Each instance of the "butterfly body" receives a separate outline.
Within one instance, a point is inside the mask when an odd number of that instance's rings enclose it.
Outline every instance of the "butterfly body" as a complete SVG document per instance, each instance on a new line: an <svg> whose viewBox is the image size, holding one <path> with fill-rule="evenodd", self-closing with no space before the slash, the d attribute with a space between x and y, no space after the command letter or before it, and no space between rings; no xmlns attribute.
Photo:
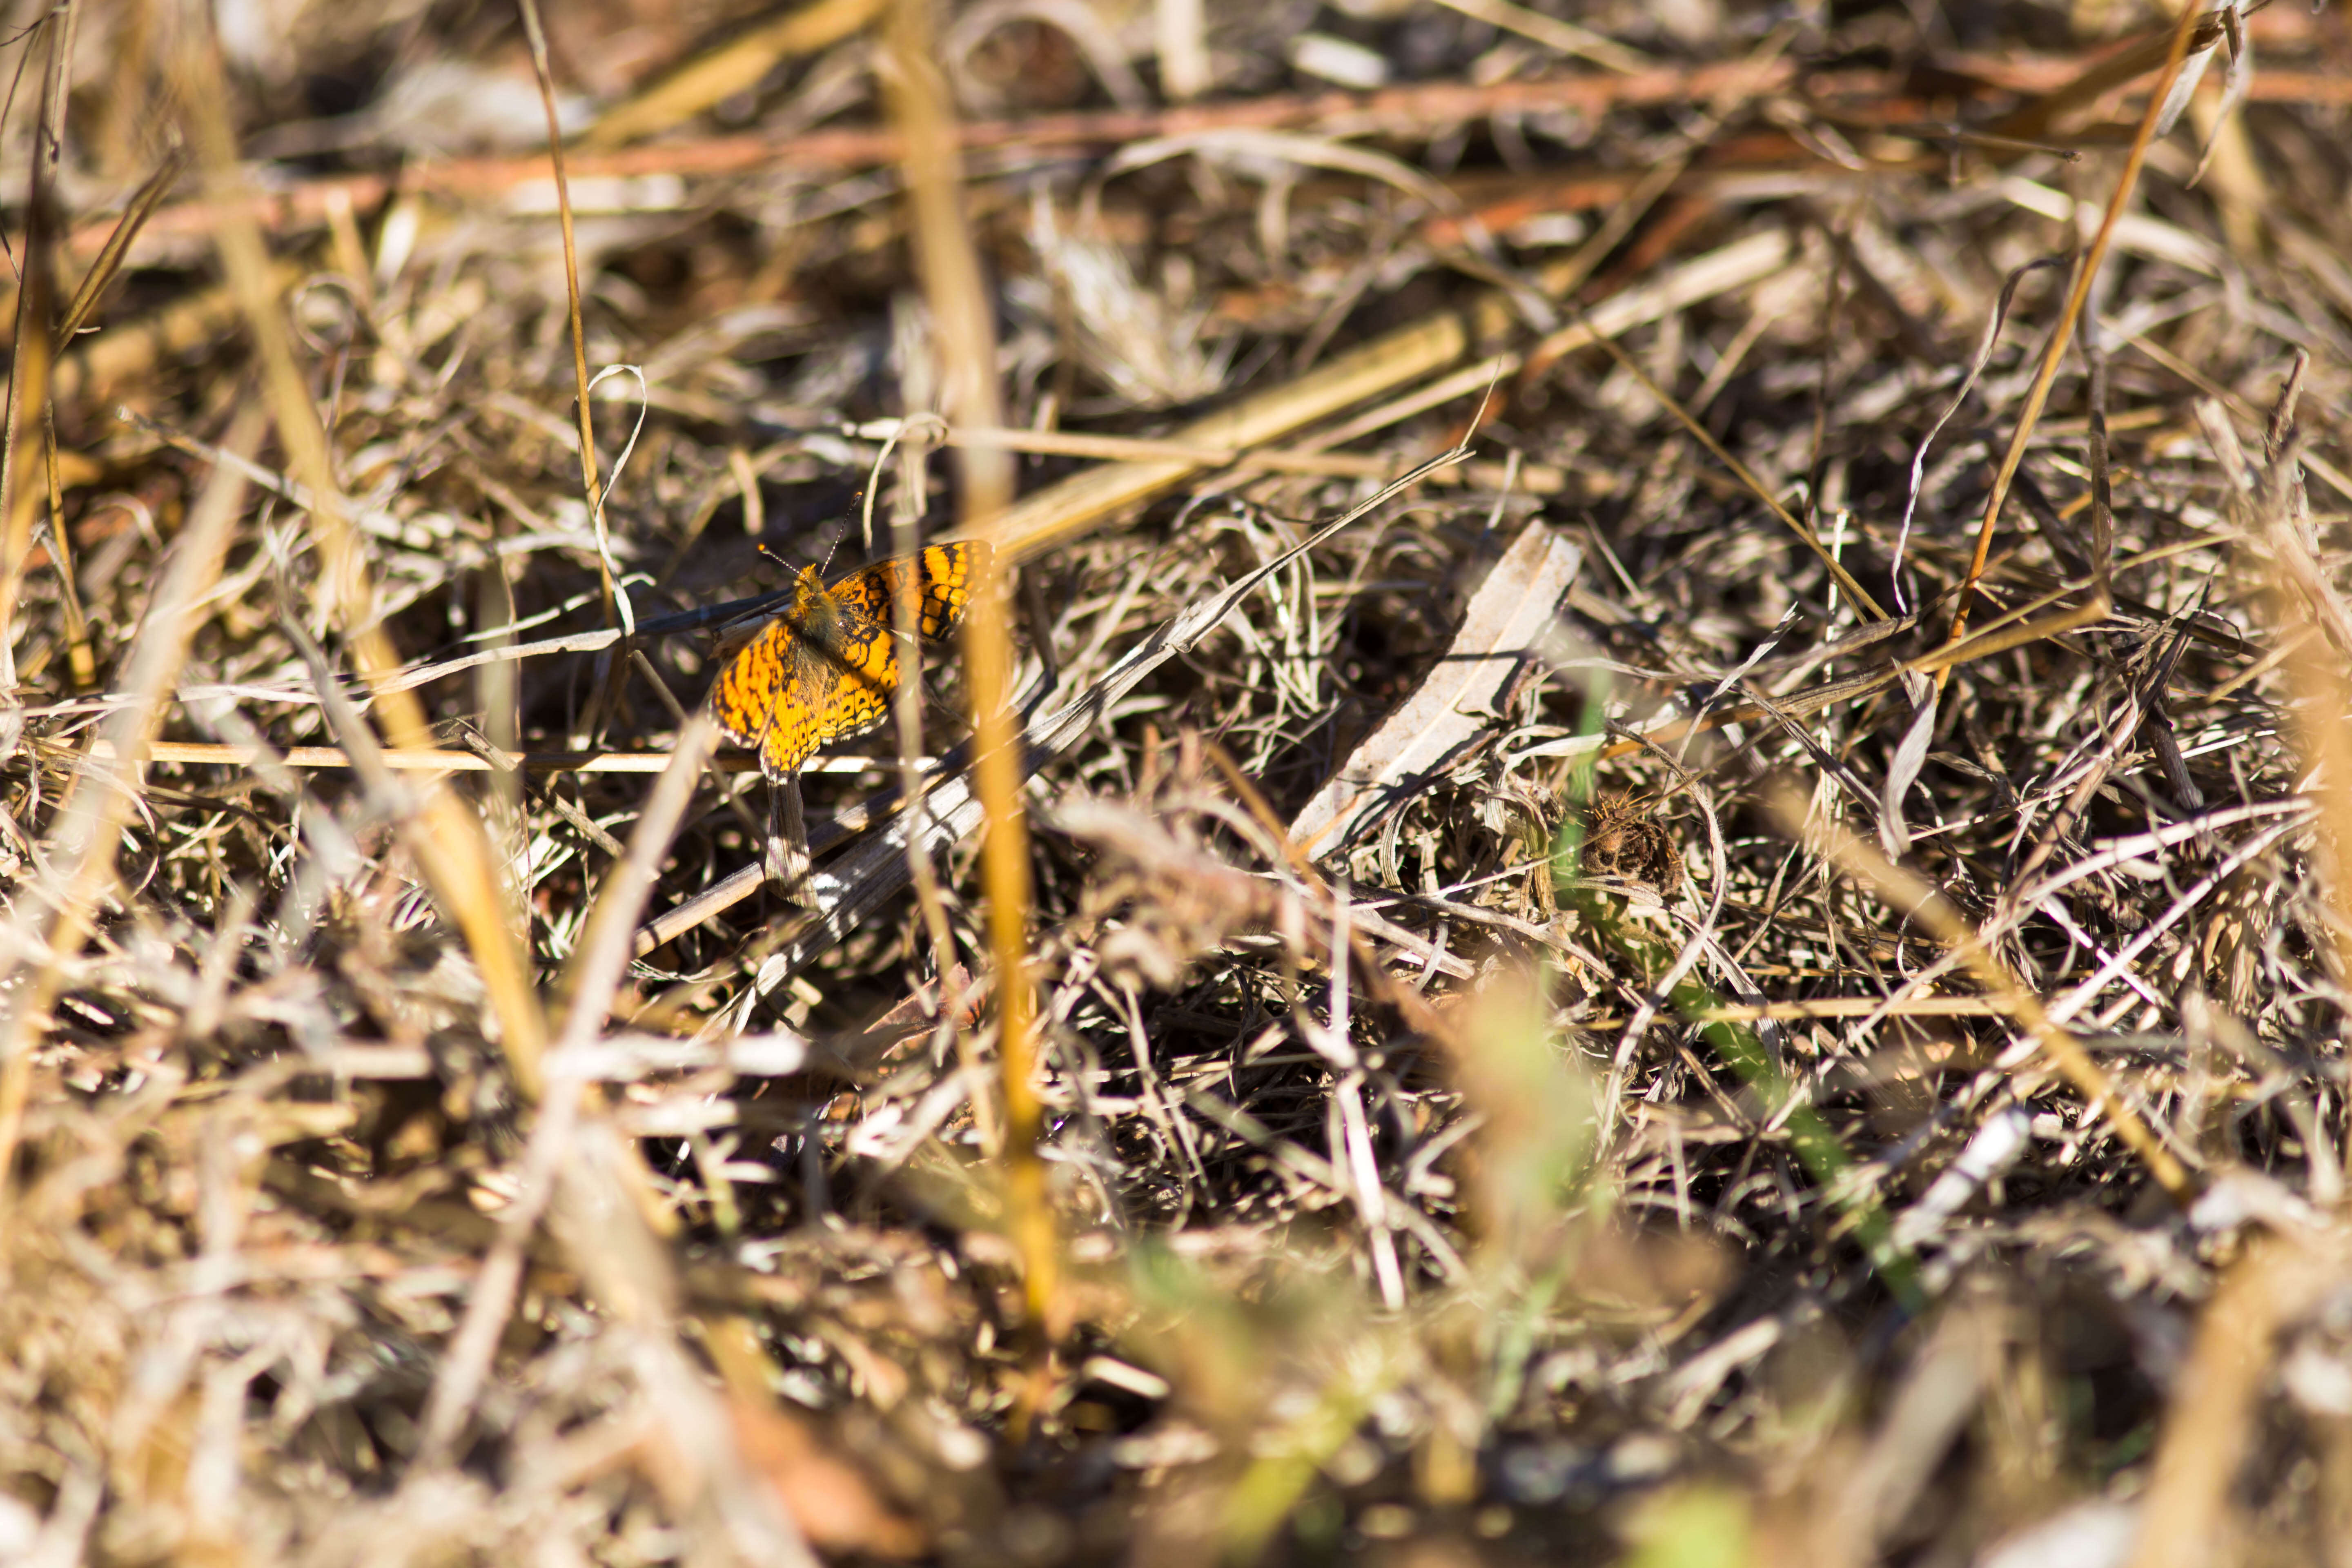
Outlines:
<svg viewBox="0 0 2352 1568"><path fill-rule="evenodd" d="M813 569L803 568L793 582L792 601L730 659L711 689L713 711L729 740L759 750L763 773L772 780L788 778L824 743L864 732L886 719L904 667L894 627L899 594L914 595L918 633L927 643L940 640L954 627L971 596L973 573L985 558L986 543L968 541L926 547L919 554L878 562L826 585Z"/></svg>

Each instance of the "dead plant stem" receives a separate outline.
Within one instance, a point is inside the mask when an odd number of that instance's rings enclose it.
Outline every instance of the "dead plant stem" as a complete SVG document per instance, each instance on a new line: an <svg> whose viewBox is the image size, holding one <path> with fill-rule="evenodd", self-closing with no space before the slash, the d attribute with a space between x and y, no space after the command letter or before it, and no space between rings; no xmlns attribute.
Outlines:
<svg viewBox="0 0 2352 1568"><path fill-rule="evenodd" d="M15 330L5 410L0 410L0 689L16 685L14 639L9 631L30 559L32 525L41 500L41 487L26 482L22 458L30 442L47 428L46 411L57 344L52 338L58 224L56 182L68 89L72 41L79 11L74 0L68 0L47 19L49 42L41 113L36 129L30 165L22 279L17 292Z"/></svg>
<svg viewBox="0 0 2352 1568"><path fill-rule="evenodd" d="M325 431L297 362L259 231L245 207L226 202L215 237L228 279L254 334L268 397L292 474L309 491L308 513L320 560L319 591L347 636L362 678L370 681L400 668L388 635L375 614L368 563L344 509ZM481 973L519 1087L536 1094L546 1026L517 932L522 922L508 918L483 825L467 803L445 786L429 786L404 836L446 917L462 933ZM236 184L236 147L226 113L223 68L207 43L188 46L178 59L181 95L193 142L211 188L226 196ZM388 688L375 691L375 711L394 747L428 747L433 737L421 704L412 691Z"/></svg>
<svg viewBox="0 0 2352 1568"><path fill-rule="evenodd" d="M1068 1324L1059 1285L1059 1248L1039 1143L1044 1119L1034 1086L1034 998L1028 974L1029 848L1020 797L1024 772L1019 728L1011 706L1013 661L1003 572L992 553L978 566L964 635L967 683L974 716L976 790L987 826L982 859L999 1011L999 1065L1004 1123L1006 1220L1023 1264L1030 1321L1045 1346L1057 1342ZM942 411L954 425L997 427L1005 423L997 379L993 317L962 203L962 163L950 96L937 60L930 0L894 0L887 14L887 95L899 137L918 269L933 318L942 372ZM969 448L961 452L962 527L986 533L1011 505L1013 476L1008 453Z"/></svg>

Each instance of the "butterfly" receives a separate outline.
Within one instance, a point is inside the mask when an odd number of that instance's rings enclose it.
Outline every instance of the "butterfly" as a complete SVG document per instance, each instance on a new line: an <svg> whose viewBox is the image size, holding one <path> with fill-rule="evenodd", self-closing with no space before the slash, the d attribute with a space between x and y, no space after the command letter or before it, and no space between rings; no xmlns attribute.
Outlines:
<svg viewBox="0 0 2352 1568"><path fill-rule="evenodd" d="M927 546L918 553L876 563L826 584L813 568L802 568L793 585L793 599L730 658L711 688L713 713L729 740L759 752L763 774L772 782L790 778L822 744L866 731L884 721L902 674L901 645L895 632L898 598L911 580L918 631L926 643L938 643L954 627L971 598L975 573L988 561L990 545L977 540Z"/></svg>

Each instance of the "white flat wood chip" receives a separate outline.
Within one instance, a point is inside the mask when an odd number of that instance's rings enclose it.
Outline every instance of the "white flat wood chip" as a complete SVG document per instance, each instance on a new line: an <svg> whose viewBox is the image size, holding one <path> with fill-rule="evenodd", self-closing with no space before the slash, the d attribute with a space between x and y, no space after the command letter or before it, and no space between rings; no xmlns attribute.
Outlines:
<svg viewBox="0 0 2352 1568"><path fill-rule="evenodd" d="M1522 661L1538 649L1580 565L1581 550L1538 521L1530 523L1493 567L1470 601L1461 630L1423 685L1382 721L1298 814L1289 828L1291 839L1312 854L1345 840L1357 821L1400 789L1418 787L1486 725L1503 691Z"/></svg>

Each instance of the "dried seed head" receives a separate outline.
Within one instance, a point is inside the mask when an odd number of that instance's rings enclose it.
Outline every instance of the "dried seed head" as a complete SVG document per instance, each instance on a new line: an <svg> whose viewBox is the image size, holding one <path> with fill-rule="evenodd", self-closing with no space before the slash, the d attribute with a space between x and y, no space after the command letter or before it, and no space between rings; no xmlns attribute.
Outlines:
<svg viewBox="0 0 2352 1568"><path fill-rule="evenodd" d="M1590 874L1621 877L1648 885L1664 896L1679 889L1683 874L1680 854L1670 835L1633 795L1622 791L1610 790L1598 794L1588 807L1581 863Z"/></svg>

